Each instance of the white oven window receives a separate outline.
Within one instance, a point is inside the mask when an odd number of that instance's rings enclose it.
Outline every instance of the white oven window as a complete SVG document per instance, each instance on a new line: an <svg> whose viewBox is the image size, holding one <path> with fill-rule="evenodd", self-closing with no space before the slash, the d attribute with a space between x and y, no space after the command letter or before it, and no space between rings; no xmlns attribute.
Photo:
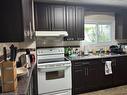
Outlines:
<svg viewBox="0 0 127 95"><path fill-rule="evenodd" d="M64 78L65 74L64 72L66 71L62 70L58 70L60 71L56 71L46 72L46 80L58 79L63 78Z"/></svg>

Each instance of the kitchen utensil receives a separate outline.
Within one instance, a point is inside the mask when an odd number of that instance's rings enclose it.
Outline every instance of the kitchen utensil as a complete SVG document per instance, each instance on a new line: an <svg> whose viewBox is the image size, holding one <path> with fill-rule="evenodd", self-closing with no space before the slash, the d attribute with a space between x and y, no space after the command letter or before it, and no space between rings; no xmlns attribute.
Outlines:
<svg viewBox="0 0 127 95"><path fill-rule="evenodd" d="M34 54L30 54L30 61L32 64L35 63L35 55Z"/></svg>
<svg viewBox="0 0 127 95"><path fill-rule="evenodd" d="M14 59L14 52L15 54L14 50L14 46L13 43L10 47L10 61L13 61Z"/></svg>
<svg viewBox="0 0 127 95"><path fill-rule="evenodd" d="M22 54L19 58L19 60L21 64L22 67L25 63L26 65L26 54Z"/></svg>
<svg viewBox="0 0 127 95"><path fill-rule="evenodd" d="M17 51L17 47L15 47L14 50L14 62L16 59Z"/></svg>
<svg viewBox="0 0 127 95"><path fill-rule="evenodd" d="M4 61L7 61L7 54L6 47L3 47L3 53Z"/></svg>
<svg viewBox="0 0 127 95"><path fill-rule="evenodd" d="M14 47L13 43L10 47L10 61L15 61L17 52L17 47Z"/></svg>
<svg viewBox="0 0 127 95"><path fill-rule="evenodd" d="M29 54L26 54L26 58L27 68L30 68L31 67L30 56Z"/></svg>
<svg viewBox="0 0 127 95"><path fill-rule="evenodd" d="M26 49L26 54L30 54L30 50L28 49Z"/></svg>

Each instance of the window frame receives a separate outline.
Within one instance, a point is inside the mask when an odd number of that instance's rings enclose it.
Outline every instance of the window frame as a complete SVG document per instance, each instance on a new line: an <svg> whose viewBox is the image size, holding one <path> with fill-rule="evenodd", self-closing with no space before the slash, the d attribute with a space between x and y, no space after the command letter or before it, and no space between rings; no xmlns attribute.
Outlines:
<svg viewBox="0 0 127 95"><path fill-rule="evenodd" d="M99 25L110 25L111 27L110 30L112 31L110 32L110 38L111 38L111 41L108 41L108 42L99 42L99 40L98 40L98 32L95 33L97 34L97 41L95 43L87 43L85 42L85 38L84 38L83 43L85 43L86 45L97 45L98 43L100 46L101 44L109 44L112 43L114 40L112 36L113 36L113 21L106 21L106 20L101 20L101 21L94 21L94 20L90 20L89 21L88 20L84 23L84 32L85 32L85 24L96 24L97 30L96 31L98 30L98 27L97 26ZM85 37L85 36L84 37Z"/></svg>

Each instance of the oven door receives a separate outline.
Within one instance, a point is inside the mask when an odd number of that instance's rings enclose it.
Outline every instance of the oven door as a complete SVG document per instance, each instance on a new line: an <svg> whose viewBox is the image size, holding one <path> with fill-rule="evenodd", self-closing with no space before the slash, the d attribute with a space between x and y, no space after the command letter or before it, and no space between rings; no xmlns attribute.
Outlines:
<svg viewBox="0 0 127 95"><path fill-rule="evenodd" d="M40 65L38 68L38 93L41 94L51 93L52 91L52 93L56 91L58 91L70 89L72 88L71 83L71 65L69 64L64 64L66 65L59 66L55 66L51 67L53 66L48 67L46 66L44 67L43 65L42 69Z"/></svg>

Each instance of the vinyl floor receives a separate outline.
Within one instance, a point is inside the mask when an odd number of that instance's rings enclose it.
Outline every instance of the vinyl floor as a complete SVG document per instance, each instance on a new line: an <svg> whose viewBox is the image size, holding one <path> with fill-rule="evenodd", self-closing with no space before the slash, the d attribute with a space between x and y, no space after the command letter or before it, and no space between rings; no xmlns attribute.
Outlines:
<svg viewBox="0 0 127 95"><path fill-rule="evenodd" d="M127 85L123 85L125 86L120 86L107 89L97 91L85 93L83 94L79 94L82 95L127 95Z"/></svg>

